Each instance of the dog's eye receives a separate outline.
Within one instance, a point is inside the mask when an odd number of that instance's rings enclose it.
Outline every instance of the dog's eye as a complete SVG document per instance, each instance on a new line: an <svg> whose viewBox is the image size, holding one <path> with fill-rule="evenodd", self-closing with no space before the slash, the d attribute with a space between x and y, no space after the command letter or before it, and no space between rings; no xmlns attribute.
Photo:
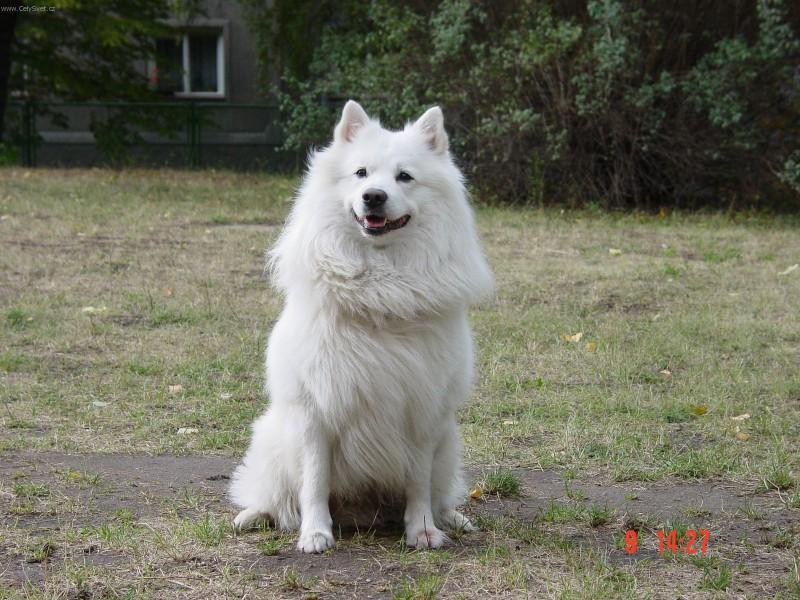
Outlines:
<svg viewBox="0 0 800 600"><path fill-rule="evenodd" d="M367 172L366 168L362 168L364 167L358 169L355 173L356 177L363 178L367 176Z"/></svg>
<svg viewBox="0 0 800 600"><path fill-rule="evenodd" d="M413 180L413 177L408 173L404 171L402 171L396 176L397 181L404 182L408 182Z"/></svg>

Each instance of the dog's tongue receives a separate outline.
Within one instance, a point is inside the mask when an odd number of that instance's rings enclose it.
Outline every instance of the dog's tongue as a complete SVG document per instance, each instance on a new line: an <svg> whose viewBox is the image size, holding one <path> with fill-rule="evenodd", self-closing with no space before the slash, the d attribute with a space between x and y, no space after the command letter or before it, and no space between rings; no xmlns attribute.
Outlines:
<svg viewBox="0 0 800 600"><path fill-rule="evenodd" d="M386 217L382 217L371 215L367 215L365 218L366 224L371 228L380 228L385 226L387 221Z"/></svg>

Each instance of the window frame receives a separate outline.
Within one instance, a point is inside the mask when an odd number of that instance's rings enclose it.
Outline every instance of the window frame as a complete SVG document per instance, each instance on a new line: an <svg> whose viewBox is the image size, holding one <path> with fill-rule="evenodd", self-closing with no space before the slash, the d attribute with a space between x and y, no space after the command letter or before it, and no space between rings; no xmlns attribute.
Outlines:
<svg viewBox="0 0 800 600"><path fill-rule="evenodd" d="M172 20L167 20L165 24L175 29L181 40L182 81L183 91L176 91L172 93L172 97L186 99L216 99L223 100L228 97L229 79L228 59L230 55L229 32L229 23L227 19L194 19L189 23ZM216 54L217 64L217 91L191 91L191 72L190 39L191 35L200 33L215 33L217 38Z"/></svg>

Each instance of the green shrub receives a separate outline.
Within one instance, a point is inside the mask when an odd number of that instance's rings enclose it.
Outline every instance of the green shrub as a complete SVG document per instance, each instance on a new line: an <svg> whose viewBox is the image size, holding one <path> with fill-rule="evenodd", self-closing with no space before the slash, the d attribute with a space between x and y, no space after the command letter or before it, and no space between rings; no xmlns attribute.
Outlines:
<svg viewBox="0 0 800 600"><path fill-rule="evenodd" d="M735 0L688 4L652 1L592 0L584 4L537 0L441 0L429 3L410 1L276 0L270 9L257 0L247 0L264 64L283 64L281 83L277 89L284 112L288 147L299 149L328 141L341 103L352 96L389 126L399 127L435 102L444 106L455 154L483 199L529 204L598 202L606 207L715 206L800 205L800 156L797 152L800 105L797 70L800 46L791 26L800 19L798 11L787 13L781 0Z"/></svg>

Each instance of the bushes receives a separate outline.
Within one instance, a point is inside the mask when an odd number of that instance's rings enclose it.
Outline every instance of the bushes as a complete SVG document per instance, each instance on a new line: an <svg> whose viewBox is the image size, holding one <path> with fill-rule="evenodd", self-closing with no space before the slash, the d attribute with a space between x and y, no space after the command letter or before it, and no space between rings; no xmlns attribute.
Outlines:
<svg viewBox="0 0 800 600"><path fill-rule="evenodd" d="M318 9L312 22L298 23L296 2L277 0L270 11L257 14L265 60L295 57L292 63L285 61L279 93L285 116L289 147L298 148L327 141L341 101L353 96L390 126L398 127L435 102L443 105L456 155L483 199L526 204L599 202L607 207L714 206L778 205L800 207L800 157L798 137L800 110L800 45L791 25L799 20L779 0L683 2L592 0L587 3L537 0L442 0L435 2L378 0L368 3L330 0L312 3ZM312 52L307 37L290 35L300 25L319 36ZM304 45L308 59L297 62L291 40Z"/></svg>

